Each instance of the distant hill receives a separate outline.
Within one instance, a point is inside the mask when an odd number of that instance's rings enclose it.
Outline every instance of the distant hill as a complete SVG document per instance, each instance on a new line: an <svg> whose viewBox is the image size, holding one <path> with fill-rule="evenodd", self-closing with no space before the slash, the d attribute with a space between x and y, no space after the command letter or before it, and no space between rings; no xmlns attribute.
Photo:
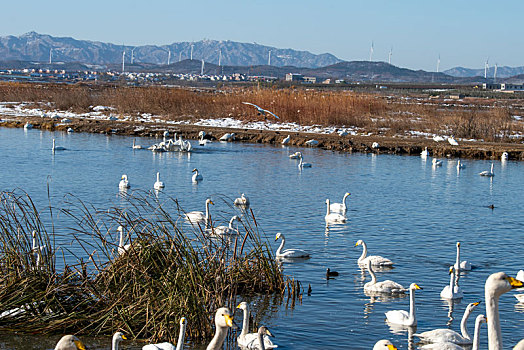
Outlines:
<svg viewBox="0 0 524 350"><path fill-rule="evenodd" d="M191 46L193 50L193 59L199 60L203 59L207 62L218 63L220 57L221 65L243 66L267 64L271 50L271 66L285 66L289 65L312 68L324 66L340 62L339 58L327 53L316 55L306 51L299 51L291 49L283 49L266 46L255 43L242 43L231 41L204 40L195 42L180 42L162 46L148 45L134 47L107 43L73 39L69 37L55 37L34 32L29 32L20 36L10 36L0 37L0 61L7 61L12 60L49 62L51 55L51 61L58 62L80 62L86 64L104 65L121 63L124 50L126 62L142 63L161 64L174 63L191 57Z"/></svg>
<svg viewBox="0 0 524 350"><path fill-rule="evenodd" d="M447 70L443 73L456 77L473 77L477 76L480 77L484 77L485 69L473 69L461 67L456 67ZM524 74L524 66L516 67L501 66L497 68L497 78L505 78L514 76ZM495 68L496 67L492 66L487 70L487 78L494 78Z"/></svg>

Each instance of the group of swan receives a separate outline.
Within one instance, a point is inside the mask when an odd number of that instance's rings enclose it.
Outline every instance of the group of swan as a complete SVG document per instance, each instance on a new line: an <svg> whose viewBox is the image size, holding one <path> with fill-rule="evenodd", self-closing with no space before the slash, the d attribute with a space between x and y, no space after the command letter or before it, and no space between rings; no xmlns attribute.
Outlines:
<svg viewBox="0 0 524 350"><path fill-rule="evenodd" d="M176 151L185 152L190 152L192 149L191 143L189 141L183 140L181 136L177 138L176 132L173 139L167 139L169 132L166 130L163 135L163 139L160 143L154 144L147 148L154 152L172 152Z"/></svg>
<svg viewBox="0 0 524 350"><path fill-rule="evenodd" d="M351 194L347 191L344 195L341 203L331 203L329 199L325 201L327 208L325 218L326 223L345 223L347 219L345 215L347 210L346 199Z"/></svg>
<svg viewBox="0 0 524 350"><path fill-rule="evenodd" d="M241 302L236 308L243 310L243 321L242 330L240 334L237 338L237 342L240 347L250 349L273 349L279 347L273 343L269 337L269 336L273 336L269 333L264 334L262 331L262 335L260 331L256 333L248 333L249 329L249 321L250 317L249 306L246 302ZM262 340L259 340L260 336L262 336ZM263 347L260 346L261 343Z"/></svg>
<svg viewBox="0 0 524 350"><path fill-rule="evenodd" d="M464 347L453 342L445 341L441 341L439 342L426 344L420 347L425 350L463 350ZM480 330L481 324L487 322L487 318L482 313L476 317L475 323L474 334L473 340L468 344L472 344L472 350L478 350L480 342Z"/></svg>

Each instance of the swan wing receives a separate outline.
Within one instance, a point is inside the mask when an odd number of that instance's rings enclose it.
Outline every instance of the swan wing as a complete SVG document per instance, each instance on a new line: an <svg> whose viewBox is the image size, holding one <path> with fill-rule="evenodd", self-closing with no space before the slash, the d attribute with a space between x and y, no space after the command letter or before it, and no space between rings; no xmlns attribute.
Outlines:
<svg viewBox="0 0 524 350"><path fill-rule="evenodd" d="M149 344L142 347L142 350L176 350L176 347L172 344L168 342L164 342L164 343L153 344Z"/></svg>
<svg viewBox="0 0 524 350"><path fill-rule="evenodd" d="M243 344L240 344L240 340L237 339L240 345L245 348L248 349L260 349L258 342L258 334L256 333L249 333L245 335L244 339ZM274 344L269 337L270 336L264 335L263 337L265 350L266 349L273 349L278 347L278 345Z"/></svg>
<svg viewBox="0 0 524 350"><path fill-rule="evenodd" d="M371 259L371 264L375 266L389 266L393 265L393 262L389 259L385 258L381 256L375 256L377 255L373 256L369 256L359 262L359 265L362 265L367 266L367 261Z"/></svg>
<svg viewBox="0 0 524 350"><path fill-rule="evenodd" d="M407 311L403 310L393 310L385 313L387 320L392 323L399 324L404 324L409 318L409 314Z"/></svg>
<svg viewBox="0 0 524 350"><path fill-rule="evenodd" d="M185 216L188 221L198 222L200 221L204 221L205 219L205 214L202 212L198 211L194 211L192 212L186 213Z"/></svg>
<svg viewBox="0 0 524 350"><path fill-rule="evenodd" d="M369 285L367 289L368 291L375 292L388 293L392 294L399 293L403 293L407 291L408 290L401 285L400 284L390 280L384 280L386 281L381 281L376 283L373 285ZM366 289L366 285L364 288Z"/></svg>
<svg viewBox="0 0 524 350"><path fill-rule="evenodd" d="M279 254L278 257L287 258L297 258L308 257L311 255L307 252L302 250L296 249L288 249Z"/></svg>
<svg viewBox="0 0 524 350"><path fill-rule="evenodd" d="M426 350L433 350L431 349L438 350L463 350L464 348L456 344L448 342L436 342L438 343L426 344L419 348Z"/></svg>
<svg viewBox="0 0 524 350"><path fill-rule="evenodd" d="M428 331L418 334L416 332L415 336L418 336L422 342L429 342L434 343L445 342L449 342L457 344L471 344L472 342L464 337L460 334L453 330L449 329L437 329Z"/></svg>

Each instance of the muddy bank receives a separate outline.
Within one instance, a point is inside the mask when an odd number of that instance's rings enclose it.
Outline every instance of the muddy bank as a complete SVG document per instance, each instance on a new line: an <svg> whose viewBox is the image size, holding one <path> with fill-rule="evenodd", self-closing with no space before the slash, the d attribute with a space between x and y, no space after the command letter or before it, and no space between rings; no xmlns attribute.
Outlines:
<svg viewBox="0 0 524 350"><path fill-rule="evenodd" d="M66 131L71 128L76 132L81 132L114 134L141 137L162 137L164 131L168 129L171 134L176 132L185 139L197 140L200 130L206 131L206 139L217 140L225 133L235 132L235 142L280 144L285 137L290 136L289 146L309 147L305 142L312 139L318 140L317 148L335 151L406 155L418 155L427 146L431 156L440 157L454 157L480 159L500 159L503 152L507 152L510 160L524 160L524 144L516 143L460 142L459 146L453 146L446 142L436 142L432 140L423 138L411 138L372 136L356 136L352 135L342 136L335 134L320 134L278 131L209 127L205 126L123 122L123 121L76 119L66 124L57 124L55 119L47 118L40 118L22 117L18 120L0 122L0 127L23 127L26 122L31 123L35 129ZM375 142L380 145L376 148L371 147Z"/></svg>

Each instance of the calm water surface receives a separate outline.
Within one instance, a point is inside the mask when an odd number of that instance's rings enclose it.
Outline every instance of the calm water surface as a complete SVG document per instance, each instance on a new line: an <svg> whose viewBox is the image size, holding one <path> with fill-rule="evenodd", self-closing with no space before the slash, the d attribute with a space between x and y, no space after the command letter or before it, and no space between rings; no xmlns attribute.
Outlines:
<svg viewBox="0 0 524 350"><path fill-rule="evenodd" d="M378 339L389 338L401 349L413 348L408 342L408 331L393 331L385 322L385 311L397 309L409 310L409 298L378 298L365 295L362 287L370 276L358 268L356 261L362 250L354 244L359 238L365 241L371 254L383 255L395 261L395 269L377 273L378 280L391 279L406 286L415 281L424 289L416 294L418 332L443 327L449 323L457 331L465 306L470 302L482 300L485 279L493 272L504 271L511 275L524 268L523 208L524 190L524 164L495 161L495 179L480 177L477 173L490 168L490 161L465 161L467 167L457 174L456 159L445 160L442 167L433 169L430 158L384 155L344 154L314 149L303 149L305 160L314 164L311 169L298 170L297 161L288 159L296 148L214 142L203 148L196 145L193 154L154 154L148 150L131 150L132 138L106 135L51 133L38 130L0 129L0 191L20 188L28 192L41 209L48 204L47 187L49 183L52 204L59 208L66 193L71 193L101 209L118 205L118 183L122 174L127 174L133 189L150 190L155 182L155 172L160 171L166 194L177 198L185 210L203 210L206 198L238 197L243 191L249 198L258 221L275 250L279 242L273 241L276 231L286 235L286 246L310 250L312 258L304 262L284 264L285 273L312 287L312 296L304 295L302 303L293 308L279 307L265 322L276 336L280 349L302 349L306 346L317 349L370 349ZM505 348L509 348L524 336L524 305L517 303L511 292L501 298L500 309ZM448 267L455 261L455 244L462 241L462 258L471 261L476 268L460 277L465 299L453 305L439 298L440 290L449 283ZM325 227L325 198L339 203L346 191L350 192L347 224ZM231 208L218 199L211 209L215 219L227 220L233 213ZM70 242L66 221L56 220L57 241L65 245ZM205 180L196 186L191 183L192 168L199 168ZM50 150L52 137L68 150L53 154ZM325 281L326 267L341 273L336 279ZM475 315L485 312L483 302L473 314L468 325L472 334ZM159 140L141 138L138 143L147 146ZM482 343L485 348L487 329L482 327ZM18 346L5 340L5 348ZM50 348L43 343L40 348Z"/></svg>

